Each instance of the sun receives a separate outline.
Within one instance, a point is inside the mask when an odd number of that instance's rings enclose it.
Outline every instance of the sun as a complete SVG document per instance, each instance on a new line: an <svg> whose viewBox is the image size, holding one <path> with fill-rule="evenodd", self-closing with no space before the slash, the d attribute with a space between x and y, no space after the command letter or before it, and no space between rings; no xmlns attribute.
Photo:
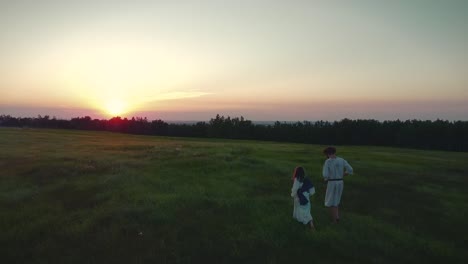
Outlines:
<svg viewBox="0 0 468 264"><path fill-rule="evenodd" d="M122 100L118 100L116 99L114 100L108 101L105 106L105 111L109 114L113 116L117 116L122 114L126 112L126 105Z"/></svg>

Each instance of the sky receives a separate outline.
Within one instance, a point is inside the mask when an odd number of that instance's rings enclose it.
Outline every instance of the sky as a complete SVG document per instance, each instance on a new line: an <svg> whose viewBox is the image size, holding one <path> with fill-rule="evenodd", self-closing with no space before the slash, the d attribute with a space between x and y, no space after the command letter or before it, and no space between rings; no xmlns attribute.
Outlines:
<svg viewBox="0 0 468 264"><path fill-rule="evenodd" d="M47 115L65 118L89 115L94 118L127 117L137 116L165 120L208 120L217 114L244 117L251 120L264 121L340 120L344 118L389 120L426 119L468 120L468 0L400 0L391 1L369 0L290 1L258 0L216 1L212 0L186 1L53 0L0 0L0 114L27 117Z"/></svg>

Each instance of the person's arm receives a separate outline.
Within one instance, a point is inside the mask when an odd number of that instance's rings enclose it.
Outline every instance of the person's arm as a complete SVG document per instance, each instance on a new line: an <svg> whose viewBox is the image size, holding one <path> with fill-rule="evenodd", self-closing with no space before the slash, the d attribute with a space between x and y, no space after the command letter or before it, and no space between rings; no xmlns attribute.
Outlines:
<svg viewBox="0 0 468 264"><path fill-rule="evenodd" d="M328 181L329 175L328 162L327 162L328 160L324 162L322 174L323 175L324 181Z"/></svg>
<svg viewBox="0 0 468 264"><path fill-rule="evenodd" d="M346 160L342 160L344 161L344 167L345 169L344 176L348 175L352 175L353 173L353 169Z"/></svg>
<svg viewBox="0 0 468 264"><path fill-rule="evenodd" d="M291 191L291 197L293 197L294 198L297 194L297 192L299 188L299 183L295 178Z"/></svg>
<svg viewBox="0 0 468 264"><path fill-rule="evenodd" d="M314 195L315 193L315 187L313 187L309 189L309 192L310 196Z"/></svg>

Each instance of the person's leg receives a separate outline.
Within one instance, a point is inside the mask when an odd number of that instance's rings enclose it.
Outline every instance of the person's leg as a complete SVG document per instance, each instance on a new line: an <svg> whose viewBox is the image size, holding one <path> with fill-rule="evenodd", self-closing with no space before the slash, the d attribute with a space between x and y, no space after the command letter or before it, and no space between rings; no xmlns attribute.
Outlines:
<svg viewBox="0 0 468 264"><path fill-rule="evenodd" d="M334 200L336 195L335 194L334 182L328 182L327 185L326 193L325 198L325 206L329 208L330 216L333 222L334 216L334 211L333 207L335 203L335 201Z"/></svg>
<svg viewBox="0 0 468 264"><path fill-rule="evenodd" d="M341 195L339 187L339 182L335 182L337 181L329 183L328 182L330 189L329 203L330 209L330 214L332 223L336 223L337 217L337 206L339 203L340 195ZM328 187L327 190L328 192Z"/></svg>
<svg viewBox="0 0 468 264"><path fill-rule="evenodd" d="M312 231L315 231L315 227L313 223L313 221L312 219L309 223L310 227Z"/></svg>
<svg viewBox="0 0 468 264"><path fill-rule="evenodd" d="M341 202L341 199L344 187L344 183L345 182L341 181L337 184L337 192L336 215L336 221L338 222L340 218L339 211L339 206Z"/></svg>
<svg viewBox="0 0 468 264"><path fill-rule="evenodd" d="M336 222L339 222L340 218L339 211L339 206L337 206L336 209Z"/></svg>
<svg viewBox="0 0 468 264"><path fill-rule="evenodd" d="M330 206L330 210L332 221L332 223L337 223L338 215L338 207L336 206L332 206L331 208Z"/></svg>

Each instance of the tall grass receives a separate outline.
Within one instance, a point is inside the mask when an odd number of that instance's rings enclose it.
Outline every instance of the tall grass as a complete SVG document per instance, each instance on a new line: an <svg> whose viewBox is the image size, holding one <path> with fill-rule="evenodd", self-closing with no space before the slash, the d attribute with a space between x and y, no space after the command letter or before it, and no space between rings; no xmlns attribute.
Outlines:
<svg viewBox="0 0 468 264"><path fill-rule="evenodd" d="M468 257L465 249L468 228L464 226L468 197L466 193L468 170L465 164L468 154L391 148L350 146L338 147L338 154L349 161L357 173L346 179L342 207L342 222L338 225L329 224L327 211L323 204L325 185L321 182L322 146L248 141L192 139L137 136L98 132L23 129L0 129L0 259L2 263L197 263L204 262L227 263L292 263L297 261L343 263L370 263L461 262ZM302 165L315 184L318 193L312 197L312 212L318 231L314 233L292 219L292 202L289 197L292 170L298 165Z"/></svg>

